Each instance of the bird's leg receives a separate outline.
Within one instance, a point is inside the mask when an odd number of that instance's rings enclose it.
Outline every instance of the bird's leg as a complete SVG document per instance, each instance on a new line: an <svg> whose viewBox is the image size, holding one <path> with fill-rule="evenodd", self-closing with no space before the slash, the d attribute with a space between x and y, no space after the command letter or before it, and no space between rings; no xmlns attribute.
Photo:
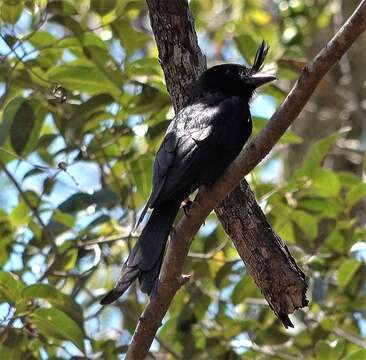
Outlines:
<svg viewBox="0 0 366 360"><path fill-rule="evenodd" d="M186 216L189 216L189 211L193 203L188 196L184 201L183 203L184 203L183 207L183 211Z"/></svg>
<svg viewBox="0 0 366 360"><path fill-rule="evenodd" d="M154 283L152 290L150 294L150 299L156 298L158 293L159 281L159 277Z"/></svg>

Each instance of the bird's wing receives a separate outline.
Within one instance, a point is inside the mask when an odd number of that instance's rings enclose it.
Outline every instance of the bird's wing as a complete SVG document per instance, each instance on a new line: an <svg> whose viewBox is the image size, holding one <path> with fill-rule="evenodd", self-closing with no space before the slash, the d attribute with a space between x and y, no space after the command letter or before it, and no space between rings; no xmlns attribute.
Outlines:
<svg viewBox="0 0 366 360"><path fill-rule="evenodd" d="M168 170L173 164L175 155L175 151L177 144L175 133L168 131L156 155L154 163L153 176L153 187L152 192L149 199L146 204L135 226L135 230L142 221L147 211L152 205L156 199L160 192L165 182L165 178Z"/></svg>
<svg viewBox="0 0 366 360"><path fill-rule="evenodd" d="M243 117L242 106L240 106L237 98L227 98L213 105L199 104L189 106L179 113L169 127L163 143L158 152L154 163L153 190L149 206L154 207L154 204L160 203L174 196L187 196L197 187L203 170L218 159L212 158L222 142L227 140L225 135L232 118L238 116ZM186 195L181 192L188 192Z"/></svg>
<svg viewBox="0 0 366 360"><path fill-rule="evenodd" d="M165 201L174 196L188 196L197 186L203 169L207 168L209 164L216 161L214 151L228 145L224 144L231 141L226 135L233 119L239 117L244 121L243 108L238 98L224 98L212 105L200 103L188 106L178 113L169 126L164 139L155 157L153 173L153 187L151 195L142 213L136 226L141 222L148 208L154 208L155 205ZM235 137L239 136L235 132Z"/></svg>

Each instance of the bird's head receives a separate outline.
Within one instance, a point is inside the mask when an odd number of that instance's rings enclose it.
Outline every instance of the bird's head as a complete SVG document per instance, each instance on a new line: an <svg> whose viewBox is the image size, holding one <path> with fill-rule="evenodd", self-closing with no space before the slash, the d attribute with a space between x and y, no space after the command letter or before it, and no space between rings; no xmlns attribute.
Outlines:
<svg viewBox="0 0 366 360"><path fill-rule="evenodd" d="M201 91L208 92L215 92L222 93L226 95L237 96L249 101L253 94L256 88L276 79L276 76L265 74L260 72L269 48L267 44L263 41L257 51L253 65L250 68L243 65L231 63L217 65L210 68L203 73L199 81Z"/></svg>

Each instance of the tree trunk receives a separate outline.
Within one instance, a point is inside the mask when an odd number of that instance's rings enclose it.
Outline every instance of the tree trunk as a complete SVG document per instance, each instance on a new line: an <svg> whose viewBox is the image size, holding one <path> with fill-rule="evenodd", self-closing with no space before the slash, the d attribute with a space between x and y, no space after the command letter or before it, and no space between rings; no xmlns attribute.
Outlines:
<svg viewBox="0 0 366 360"><path fill-rule="evenodd" d="M249 271L271 307L286 327L292 325L287 315L291 313L296 309L307 304L305 297L306 287L305 276L297 266L283 242L274 232L267 221L265 216L256 202L253 194L247 182L243 181L216 210L218 217L227 233L232 240ZM164 72L168 91L172 99L176 112L190 102L191 85L206 68L206 61L197 43L197 38L194 27L194 21L186 1L166 0L147 0L149 9L152 27L159 51L159 59ZM261 250L256 252L256 256L252 256L254 247ZM291 294L288 298L286 294Z"/></svg>

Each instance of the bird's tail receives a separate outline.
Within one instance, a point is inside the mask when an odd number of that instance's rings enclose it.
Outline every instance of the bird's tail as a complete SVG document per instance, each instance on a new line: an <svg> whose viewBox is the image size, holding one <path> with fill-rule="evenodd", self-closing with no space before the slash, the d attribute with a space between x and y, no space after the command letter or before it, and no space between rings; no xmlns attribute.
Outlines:
<svg viewBox="0 0 366 360"><path fill-rule="evenodd" d="M163 259L168 236L181 203L177 202L158 207L154 209L136 244L132 250L127 260L124 264L121 271L121 276L115 287L99 302L103 305L111 303L118 299L129 287L137 278L139 279L141 290L150 295L158 278Z"/></svg>

